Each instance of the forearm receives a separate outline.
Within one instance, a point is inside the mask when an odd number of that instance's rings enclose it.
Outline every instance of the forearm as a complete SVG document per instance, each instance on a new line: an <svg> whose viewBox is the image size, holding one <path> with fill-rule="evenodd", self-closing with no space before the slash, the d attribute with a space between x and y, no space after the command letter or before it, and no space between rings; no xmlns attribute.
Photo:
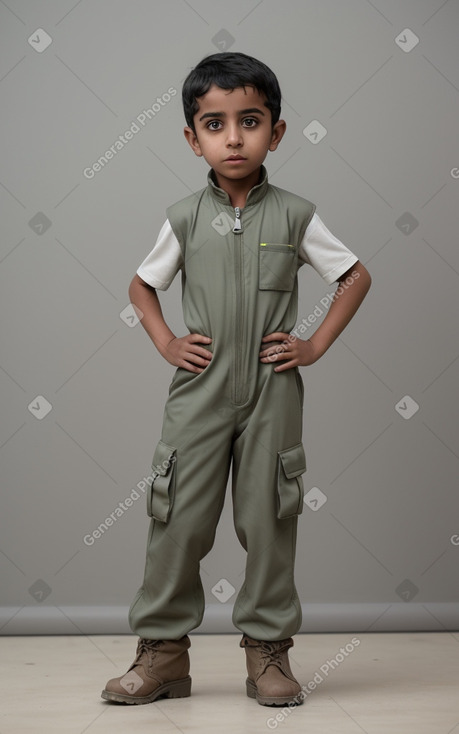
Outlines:
<svg viewBox="0 0 459 734"><path fill-rule="evenodd" d="M162 356L164 356L167 345L176 337L165 322L159 300L155 289L145 284L139 276L135 275L129 287L129 295L131 303L143 314L141 317L140 322Z"/></svg>
<svg viewBox="0 0 459 734"><path fill-rule="evenodd" d="M309 340L313 346L317 359L323 355L342 332L355 314L366 295L371 285L371 278L365 267L358 261L340 279L338 288L326 317ZM346 279L352 278L352 283L346 284Z"/></svg>
<svg viewBox="0 0 459 734"><path fill-rule="evenodd" d="M165 322L159 300L155 289L149 286L136 273L129 287L129 295L131 303L141 312L139 315L140 321L160 353L170 364L198 374L204 371L212 358L212 352L201 345L210 345L212 340L209 336L198 334L188 334L183 337L176 337Z"/></svg>

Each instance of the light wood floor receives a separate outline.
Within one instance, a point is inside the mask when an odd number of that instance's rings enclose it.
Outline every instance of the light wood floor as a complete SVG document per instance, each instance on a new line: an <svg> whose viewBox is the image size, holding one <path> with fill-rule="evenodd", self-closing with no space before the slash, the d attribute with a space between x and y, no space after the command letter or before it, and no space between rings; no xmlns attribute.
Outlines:
<svg viewBox="0 0 459 734"><path fill-rule="evenodd" d="M325 734L459 734L459 633L438 633L311 634L295 636L295 647L290 652L292 670L308 694L303 705L292 710L260 706L245 694L245 653L239 646L240 635L191 635L192 692L190 698L161 700L152 704L137 706L118 705L103 701L100 692L109 678L124 674L134 657L136 638L132 636L0 637L1 686L0 693L0 734L25 734L31 732L89 734L111 733L138 734L200 733L225 734L270 732Z"/></svg>

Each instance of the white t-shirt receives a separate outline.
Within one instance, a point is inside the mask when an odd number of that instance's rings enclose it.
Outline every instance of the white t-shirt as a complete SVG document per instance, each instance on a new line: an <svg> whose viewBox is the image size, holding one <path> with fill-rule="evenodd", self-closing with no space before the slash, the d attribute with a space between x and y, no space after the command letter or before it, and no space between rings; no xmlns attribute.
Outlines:
<svg viewBox="0 0 459 734"><path fill-rule="evenodd" d="M334 282L359 259L346 246L329 231L316 212L314 212L299 248L299 258L303 263L311 265L325 281L329 285ZM167 290L177 273L184 266L181 248L168 220L166 220L159 233L157 240L153 249L141 264L137 270L139 277L155 289Z"/></svg>

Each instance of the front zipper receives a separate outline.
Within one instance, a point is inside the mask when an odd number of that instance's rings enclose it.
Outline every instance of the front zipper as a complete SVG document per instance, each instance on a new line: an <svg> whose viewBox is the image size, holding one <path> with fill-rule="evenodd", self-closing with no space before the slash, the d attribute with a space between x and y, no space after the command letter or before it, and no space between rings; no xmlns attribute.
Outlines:
<svg viewBox="0 0 459 734"><path fill-rule="evenodd" d="M235 274L236 296L235 335L234 345L235 349L234 362L233 397L233 403L237 405L246 401L243 398L243 393L245 386L242 382L243 335L244 321L244 299L243 276L243 243L242 236L235 238ZM240 207L235 207L235 221L233 229L234 234L242 235L241 212Z"/></svg>
<svg viewBox="0 0 459 734"><path fill-rule="evenodd" d="M235 207L235 220L233 230L234 233L241 231L242 227L240 217L241 212L239 207Z"/></svg>

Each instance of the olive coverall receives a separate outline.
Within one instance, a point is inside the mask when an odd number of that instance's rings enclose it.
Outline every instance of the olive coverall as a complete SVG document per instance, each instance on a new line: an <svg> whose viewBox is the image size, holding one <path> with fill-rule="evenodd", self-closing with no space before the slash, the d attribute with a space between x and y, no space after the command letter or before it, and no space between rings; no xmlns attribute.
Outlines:
<svg viewBox="0 0 459 734"><path fill-rule="evenodd" d="M150 517L144 580L131 605L128 619L133 633L149 639L178 639L201 624L204 611L204 594L200 576L200 562L211 549L223 505L231 462L234 521L237 537L247 553L245 579L233 607L233 623L242 632L257 640L277 641L295 635L302 622L301 608L294 582L297 521L303 505L302 475L306 469L302 437L303 383L297 367L276 374L273 363L260 363L261 338L273 332L290 332L296 324L298 249L316 207L310 201L268 184L266 169L262 166L260 183L250 190L243 210L233 208L228 194L217 186L211 170L207 187L171 206L166 213L183 254L182 284L184 321L189 331L211 337L212 360L200 375L178 367L171 383L164 414L162 436L154 451L152 484L146 500Z"/></svg>

